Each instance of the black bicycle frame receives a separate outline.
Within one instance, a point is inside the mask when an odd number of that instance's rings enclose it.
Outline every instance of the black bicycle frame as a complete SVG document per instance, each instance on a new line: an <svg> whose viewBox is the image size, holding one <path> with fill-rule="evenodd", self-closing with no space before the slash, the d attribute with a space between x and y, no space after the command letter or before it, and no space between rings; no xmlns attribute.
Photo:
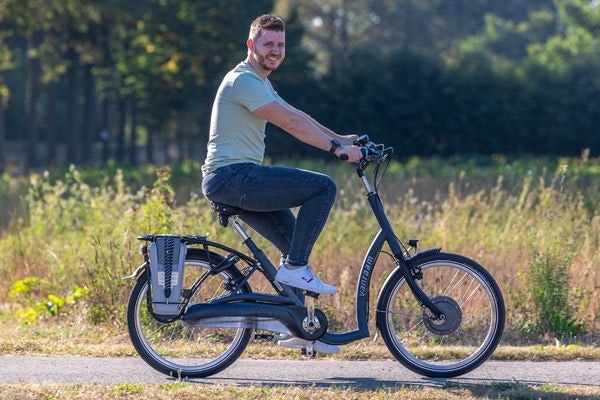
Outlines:
<svg viewBox="0 0 600 400"><path fill-rule="evenodd" d="M368 314L370 286L374 265L383 246L386 241L409 286L422 305L430 309L433 315L440 316L439 310L421 289L415 281L405 258L403 249L384 211L382 203L376 191L365 176L359 170L359 176L367 194L367 200L381 228L373 240L363 261L356 291L356 316L357 330L340 333L327 332L320 340L332 344L345 344L365 338L370 336L368 325ZM427 253L440 251L436 249L427 252Z"/></svg>
<svg viewBox="0 0 600 400"><path fill-rule="evenodd" d="M428 309L434 317L441 317L440 312L418 285L404 255L404 249L396 236L390 223L384 211L382 203L376 191L371 185L368 179L359 170L359 176L367 194L367 199L372 211L378 222L380 229L373 240L363 261L356 290L356 317L357 329L341 333L326 332L318 339L324 342L338 345L350 343L370 336L368 324L370 284L373 272L373 267L384 244L388 244L399 268L405 277L407 283L422 306ZM203 244L207 247L213 246L233 253L249 264L258 266L276 290L280 296L254 293L243 295L231 295L231 301L236 303L245 299L252 300L252 304L244 311L253 316L260 316L264 312L273 313L273 302L279 303L285 308L287 303L291 307L303 307L303 301L293 288L275 281L277 270L242 227L236 217L231 217L232 226L242 238L253 255L253 259L241 253L226 246L213 242L202 240L199 244ZM184 315L183 319L192 319L201 317L206 315L206 307L198 307L196 311L192 305L188 315ZM227 306L227 297L214 304L215 311L230 312L238 312ZM416 255L413 259L439 251L439 249L431 249ZM294 317L299 327L298 317ZM278 297L282 301L275 301Z"/></svg>

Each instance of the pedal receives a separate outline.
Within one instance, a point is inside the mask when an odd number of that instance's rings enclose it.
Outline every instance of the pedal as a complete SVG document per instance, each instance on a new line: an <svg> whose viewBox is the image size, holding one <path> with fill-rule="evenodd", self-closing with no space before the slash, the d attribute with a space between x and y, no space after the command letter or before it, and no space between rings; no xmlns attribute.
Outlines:
<svg viewBox="0 0 600 400"><path fill-rule="evenodd" d="M276 337L276 335L272 334L255 334L254 336L254 340L257 341L274 341Z"/></svg>
<svg viewBox="0 0 600 400"><path fill-rule="evenodd" d="M315 358L317 353L318 352L314 351L312 346L307 346L309 347L303 347L301 350L301 354L308 357Z"/></svg>
<svg viewBox="0 0 600 400"><path fill-rule="evenodd" d="M315 299L318 299L319 295L320 294L315 292L309 291L305 291L306 296L308 296Z"/></svg>

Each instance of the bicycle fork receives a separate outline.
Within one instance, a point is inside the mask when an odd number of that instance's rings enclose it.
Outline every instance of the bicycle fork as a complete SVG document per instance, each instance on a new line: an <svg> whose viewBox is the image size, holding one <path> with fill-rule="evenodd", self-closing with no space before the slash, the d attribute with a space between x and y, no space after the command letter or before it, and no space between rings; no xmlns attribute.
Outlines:
<svg viewBox="0 0 600 400"><path fill-rule="evenodd" d="M358 173L367 195L367 200L381 228L380 235L382 231L385 238L394 254L398 266L402 271L411 290L426 312L430 314L433 319L445 320L445 316L438 306L425 294L416 281L419 277L419 271L415 271L410 265L406 258L404 258L402 248L399 241L395 235L389 220L384 212L382 203L376 190L368 179L363 173ZM412 241L411 244L417 245L417 242Z"/></svg>

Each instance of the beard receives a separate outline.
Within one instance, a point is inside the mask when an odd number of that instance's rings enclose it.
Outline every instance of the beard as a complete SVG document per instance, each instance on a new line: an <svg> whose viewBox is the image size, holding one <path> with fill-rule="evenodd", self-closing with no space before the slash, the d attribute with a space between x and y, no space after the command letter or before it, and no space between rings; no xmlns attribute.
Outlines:
<svg viewBox="0 0 600 400"><path fill-rule="evenodd" d="M258 64L264 69L270 71L274 71L280 66L282 62L284 57L280 55L279 55L277 60L273 61L272 60L268 60L265 55L262 54L257 51L254 51L255 58Z"/></svg>

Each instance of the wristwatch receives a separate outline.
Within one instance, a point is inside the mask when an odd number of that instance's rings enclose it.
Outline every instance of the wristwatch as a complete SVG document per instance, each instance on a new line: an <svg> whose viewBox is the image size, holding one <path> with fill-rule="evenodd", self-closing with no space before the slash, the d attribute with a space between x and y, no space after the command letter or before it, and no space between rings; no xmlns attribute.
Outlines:
<svg viewBox="0 0 600 400"><path fill-rule="evenodd" d="M341 142L335 139L332 139L331 142L331 147L329 151L329 152L334 154L339 147L341 147Z"/></svg>

